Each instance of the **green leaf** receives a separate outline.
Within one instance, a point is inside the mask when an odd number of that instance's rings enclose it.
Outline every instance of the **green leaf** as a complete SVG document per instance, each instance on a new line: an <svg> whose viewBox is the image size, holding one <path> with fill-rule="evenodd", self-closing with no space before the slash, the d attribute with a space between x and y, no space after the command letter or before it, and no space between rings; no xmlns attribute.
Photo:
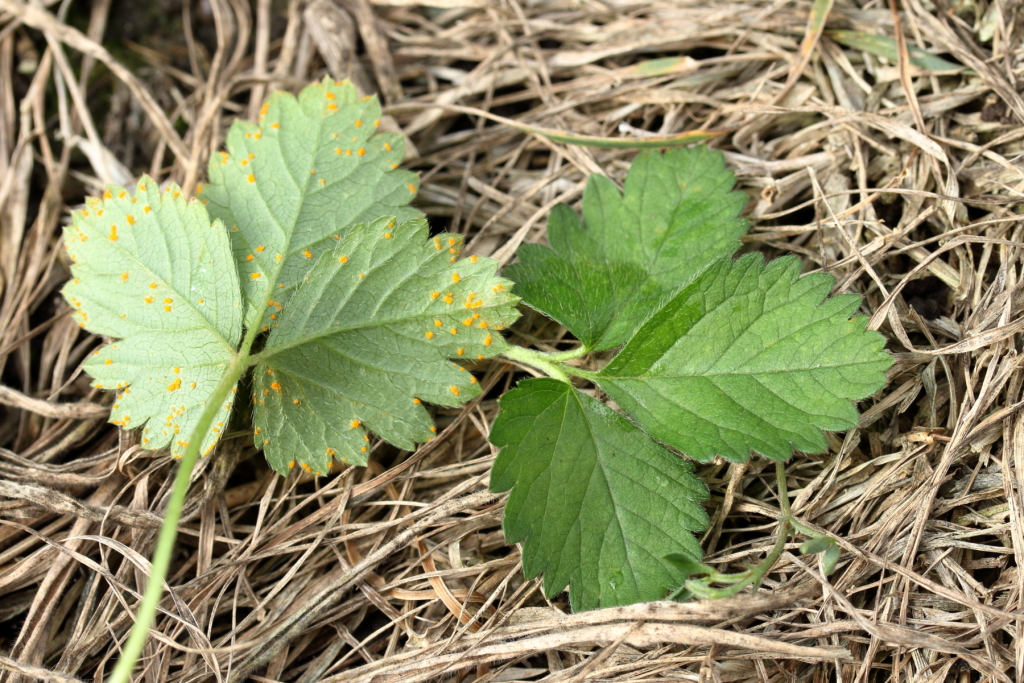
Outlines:
<svg viewBox="0 0 1024 683"><path fill-rule="evenodd" d="M401 221L423 214L406 206L418 190L418 176L412 172L396 170L402 159L404 143L401 135L376 132L382 114L376 97L359 98L351 82L324 80L304 88L297 99L286 92L273 92L261 112L259 124L236 120L226 138L227 151L214 155L209 164L210 183L196 190L211 214L229 227L247 306L246 319L248 325L267 324L267 301L285 302L307 273L316 257L331 249L356 223L367 223L382 216L397 215Z"/></svg>
<svg viewBox="0 0 1024 683"><path fill-rule="evenodd" d="M827 551L834 545L833 541L829 538L825 537L815 537L806 541L800 546L799 551L801 555L812 555Z"/></svg>
<svg viewBox="0 0 1024 683"><path fill-rule="evenodd" d="M800 260L787 256L765 264L758 253L734 261L726 257L711 266L655 313L598 376L599 385L652 436L702 462L718 455L736 462L746 461L752 449L771 459L786 460L794 450L822 453L827 445L821 430L845 430L857 425L858 413L851 401L867 397L883 386L892 360L884 350L885 339L878 333L866 330L866 317L851 318L861 299L851 293L824 301L834 281L828 274L800 275Z"/></svg>
<svg viewBox="0 0 1024 683"><path fill-rule="evenodd" d="M831 575L835 569L841 554L841 550L838 544L832 544L823 557L823 568L826 576Z"/></svg>
<svg viewBox="0 0 1024 683"><path fill-rule="evenodd" d="M519 263L505 269L525 303L564 325L590 349L609 349L624 343L647 317L669 297L715 259L734 252L747 223L737 217L745 202L745 195L732 191L735 176L725 168L722 154L700 147L639 154L628 174L623 195L607 177L591 175L584 195L582 221L566 206L556 207L549 220L548 238L552 248L527 243L518 248Z"/></svg>
<svg viewBox="0 0 1024 683"><path fill-rule="evenodd" d="M242 319L239 283L227 234L218 220L212 223L205 208L197 201L186 201L175 184L160 192L154 180L143 176L133 197L122 187L110 186L102 199L89 198L85 209L72 212L72 222L64 231L64 243L71 258L73 278L62 290L82 327L117 340L96 351L82 366L98 388L121 390L111 412L111 422L127 428L144 426L141 445L152 450L170 445L172 455L179 458L205 404L233 358L241 337ZM212 449L227 423L232 405L229 400L215 426L203 437L202 454Z"/></svg>
<svg viewBox="0 0 1024 683"><path fill-rule="evenodd" d="M491 430L490 441L502 449L492 468L490 488L497 493L513 489L505 508L504 529L508 543L523 542L523 569L528 578L544 572L544 590L550 597L568 586L574 611L663 598L667 589L680 585L687 574L665 555L681 552L699 561L703 552L691 532L705 529L708 520L699 502L707 498L706 486L692 474L692 465L650 440L627 419L564 382L546 378L525 380L500 400L501 411Z"/></svg>
<svg viewBox="0 0 1024 683"><path fill-rule="evenodd" d="M329 252L324 252L288 304L276 306L271 332L254 373L255 423L271 466L281 474L297 463L309 471L326 473L333 458L348 463L367 464L367 428L401 449L410 449L432 438L435 428L421 401L455 407L481 393L473 374L448 358L474 360L494 355L506 347L498 331L518 318L517 297L510 293L511 282L494 277L498 263L491 259L474 257L455 262L462 236L443 234L429 239L427 221L418 218L397 226L395 218L382 218L367 226L357 226Z"/></svg>
<svg viewBox="0 0 1024 683"><path fill-rule="evenodd" d="M672 553L665 556L665 559L672 563L682 572L687 576L705 574L713 574L715 570L711 567L699 561L688 555L680 553Z"/></svg>

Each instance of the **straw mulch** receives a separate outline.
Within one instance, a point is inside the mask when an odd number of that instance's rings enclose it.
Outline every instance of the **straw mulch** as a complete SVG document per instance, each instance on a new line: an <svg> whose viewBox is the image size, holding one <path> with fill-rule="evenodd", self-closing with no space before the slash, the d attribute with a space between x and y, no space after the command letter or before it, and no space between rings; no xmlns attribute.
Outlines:
<svg viewBox="0 0 1024 683"><path fill-rule="evenodd" d="M1022 228L1016 207L1024 187L1019 157L1024 139L1019 6L1008 1L835 0L824 35L808 34L811 0L520 2L516 0L237 0L67 3L0 0L0 677L8 681L102 680L109 673L130 623L174 470L166 454L139 450L135 436L104 422L111 396L90 388L78 364L101 340L78 329L57 291L69 273L58 235L69 210L108 181L125 182L146 172L193 188L233 119L253 116L270 88L296 89L328 72L381 95L390 121L409 137L407 166L423 173L418 203L436 227L465 233L469 251L509 263L519 243L544 241L546 215L558 201L577 205L589 173L622 179L635 152L561 145L444 105L462 105L546 127L594 136L635 138L711 127L749 202L745 249L800 255L807 269L835 274L837 292L857 292L896 359L887 388L863 404L859 429L830 437L828 454L795 456L788 469L793 509L803 523L838 537L844 554L834 575L823 577L817 558L797 555L798 538L759 591L721 602L646 605L570 615L564 594L548 601L521 572L519 550L505 544L500 525L503 501L485 488L494 452L485 439L501 393L526 371L497 361L474 368L490 393L459 411L437 410L439 438L411 454L378 443L371 466L316 479L274 476L246 433L235 433L196 471L163 609L145 654L139 681L461 681L1014 681L1023 676L1024 374L1020 367ZM712 490L705 546L711 564L734 571L757 562L772 544L779 509L771 466L756 458L743 467L720 462L698 468ZM566 332L528 311L511 333L516 342L554 349ZM888 57L839 44L832 29L861 30L898 48ZM925 71L908 60L917 48L964 65L955 71ZM654 74L636 65L659 56L681 58Z"/></svg>

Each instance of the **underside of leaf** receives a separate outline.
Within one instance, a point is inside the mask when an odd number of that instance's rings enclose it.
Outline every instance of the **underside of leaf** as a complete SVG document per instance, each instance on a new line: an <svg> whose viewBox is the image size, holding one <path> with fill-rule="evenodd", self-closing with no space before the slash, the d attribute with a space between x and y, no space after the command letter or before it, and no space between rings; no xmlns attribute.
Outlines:
<svg viewBox="0 0 1024 683"><path fill-rule="evenodd" d="M682 552L699 561L703 553L692 532L706 528L707 517L699 503L708 497L705 485L692 474L692 465L658 445L624 417L566 383L551 379L528 379L500 399L501 411L491 430L491 443L502 448L492 469L491 488L495 493L512 489L505 511L504 528L507 541L523 543L523 569L528 578L544 573L545 594L552 596L568 586L574 611L660 599L669 588L680 585L687 576L664 556Z"/></svg>
<svg viewBox="0 0 1024 683"><path fill-rule="evenodd" d="M584 196L582 221L565 205L552 212L547 229L551 248L525 243L518 251L519 262L505 271L516 283L524 302L566 326L589 349L610 349L627 341L640 324L672 294L715 259L734 252L747 223L738 217L746 196L732 190L735 176L725 168L722 154L702 147L639 154L627 176L623 193L604 176L590 176Z"/></svg>
<svg viewBox="0 0 1024 683"><path fill-rule="evenodd" d="M455 407L480 394L479 384L465 364L494 355L506 347L499 331L519 317L510 281L494 277L498 263L489 258L458 259L462 236L445 234L429 238L426 220L418 219L399 224L395 218L383 218L350 231L330 252L324 253L288 303L268 302L275 319L253 381L257 435L274 470L285 472L294 465L325 474L333 461L365 465L369 448L368 430L404 450L431 439L435 430L423 402Z"/></svg>
<svg viewBox="0 0 1024 683"><path fill-rule="evenodd" d="M212 223L203 205L183 198L174 184L161 193L153 180L143 177L133 197L122 187L110 186L102 199L89 199L85 209L72 213L72 222L65 230L65 245L71 257L73 280L64 287L63 294L76 310L75 315L84 328L117 340L96 351L83 365L96 387L121 391L112 408L111 421L127 429L144 426L141 445L151 450L170 445L172 455L179 458L206 402L235 355L242 329L242 309L238 279L228 238L219 220ZM201 453L208 452L223 432L235 394L231 395L212 429L203 438Z"/></svg>
<svg viewBox="0 0 1024 683"><path fill-rule="evenodd" d="M287 301L295 287L302 281L317 257L329 250L357 223L367 223L384 215L396 215L402 220L420 216L420 211L406 207L418 190L418 176L398 168L405 147L401 135L376 132L382 115L376 97L360 98L351 82L326 79L305 88L297 98L286 92L274 92L263 107L257 124L237 120L228 132L225 151L213 156L209 165L210 184L197 188L197 194L213 216L228 226L248 309L246 324L270 324L260 318L265 300Z"/></svg>
<svg viewBox="0 0 1024 683"><path fill-rule="evenodd" d="M866 330L866 317L853 315L861 299L852 293L825 300L834 280L824 273L800 277L800 260L786 256L766 264L758 253L735 260L727 258L717 261L652 316L598 377L598 384L651 435L697 460L708 461L716 455L738 462L746 461L752 450L774 460L787 460L794 450L813 453L827 449L822 429L836 431L855 427L859 418L853 402L872 394L886 383L885 372L893 361L884 351L885 339L876 332Z"/></svg>

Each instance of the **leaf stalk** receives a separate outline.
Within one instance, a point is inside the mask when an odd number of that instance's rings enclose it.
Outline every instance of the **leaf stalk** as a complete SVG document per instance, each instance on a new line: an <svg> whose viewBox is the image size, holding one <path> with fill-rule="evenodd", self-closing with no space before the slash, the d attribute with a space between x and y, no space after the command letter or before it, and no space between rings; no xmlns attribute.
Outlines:
<svg viewBox="0 0 1024 683"><path fill-rule="evenodd" d="M163 587L173 553L180 519L194 466L197 459L204 435L208 432L223 404L250 364L250 357L247 351L256 335L249 333L243 343L243 349L237 354L206 403L204 409L189 438L189 443L180 461L155 549L145 590L137 611L134 625L107 683L129 683L132 673L146 642L163 594Z"/></svg>

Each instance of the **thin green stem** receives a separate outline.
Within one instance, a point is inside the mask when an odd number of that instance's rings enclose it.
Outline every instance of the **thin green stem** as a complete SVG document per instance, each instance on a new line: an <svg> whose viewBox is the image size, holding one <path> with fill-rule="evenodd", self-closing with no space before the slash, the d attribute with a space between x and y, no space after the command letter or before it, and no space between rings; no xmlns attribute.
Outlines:
<svg viewBox="0 0 1024 683"><path fill-rule="evenodd" d="M569 378L565 371L568 366L551 362L548 358L546 354L517 346L510 346L500 355L511 360L531 366L540 370L550 377L564 382L569 383Z"/></svg>
<svg viewBox="0 0 1024 683"><path fill-rule="evenodd" d="M697 595L718 599L735 595L748 586L758 587L764 577L774 566L784 552L793 524L786 481L785 464L777 461L776 468L781 514L779 520L778 536L772 550L761 562L745 571L731 574L715 572L710 573L705 579L687 581L684 587ZM723 583L732 584L725 588L711 588L712 583Z"/></svg>
<svg viewBox="0 0 1024 683"><path fill-rule="evenodd" d="M179 522L194 465L198 457L203 437L207 433L228 396L250 364L250 358L247 351L256 335L250 332L243 343L243 348L236 356L206 403L204 409L189 438L189 443L180 461L153 557L145 590L136 615L135 622L108 683L129 683L132 673L145 644L159 606L176 539Z"/></svg>

